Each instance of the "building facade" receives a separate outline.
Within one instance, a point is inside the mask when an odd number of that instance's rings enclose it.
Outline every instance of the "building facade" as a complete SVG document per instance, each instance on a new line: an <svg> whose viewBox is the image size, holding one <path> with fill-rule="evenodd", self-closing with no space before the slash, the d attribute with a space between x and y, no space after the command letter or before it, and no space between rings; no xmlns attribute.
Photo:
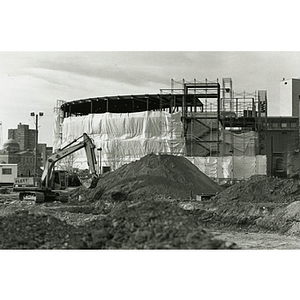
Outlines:
<svg viewBox="0 0 300 300"><path fill-rule="evenodd" d="M289 79L284 79L280 81L280 94L279 101L280 109L279 107L280 115L280 116L284 117L286 116L295 117L299 117L299 111L300 89L300 79L298 78L291 78Z"/></svg>
<svg viewBox="0 0 300 300"><path fill-rule="evenodd" d="M32 129L29 129L29 125L19 123L16 129L8 129L8 141L3 144L3 148L0 152L0 164L16 164L18 168L17 169L17 175L23 177L29 177L34 176L35 172L35 146L36 130ZM42 172L42 168L44 165L47 159L52 153L52 147L49 147L45 144L38 144L37 158L37 162L38 174L40 176Z"/></svg>
<svg viewBox="0 0 300 300"><path fill-rule="evenodd" d="M35 146L35 138L36 130L32 129L29 129L29 125L25 124L19 123L17 127L17 129L8 129L8 139L12 139L16 140L19 144L20 148L20 150L34 150Z"/></svg>

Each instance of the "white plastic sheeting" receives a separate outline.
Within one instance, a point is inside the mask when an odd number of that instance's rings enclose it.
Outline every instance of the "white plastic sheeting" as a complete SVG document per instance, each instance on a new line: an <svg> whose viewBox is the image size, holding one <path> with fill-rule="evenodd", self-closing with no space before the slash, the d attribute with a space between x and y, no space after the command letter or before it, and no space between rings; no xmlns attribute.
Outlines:
<svg viewBox="0 0 300 300"><path fill-rule="evenodd" d="M101 166L110 166L113 170L124 164L137 160L150 153L165 153L177 155L185 155L185 143L182 130L181 115L181 111L171 114L164 111L144 111L146 112L128 113L116 113L92 114L84 116L64 118L62 125L60 122L61 118L58 114L54 116L54 135L53 148L55 150L66 145L86 132L93 139L97 148L101 147ZM234 134L228 131L223 130L221 134L221 139L228 148L225 153L233 147L235 156L205 157L186 157L193 163L204 173L211 178L246 179L253 175L266 174L266 156L255 156L255 142L258 133L252 132L241 134ZM82 150L74 154L74 167L84 169L88 168L85 152ZM100 161L100 152L97 150L97 157Z"/></svg>
<svg viewBox="0 0 300 300"><path fill-rule="evenodd" d="M254 131L251 131L243 133L238 134L222 129L221 131L220 138L221 142L222 140L221 149L219 149L225 153L229 153L229 151L233 151L235 157L236 156L255 156L256 151L256 147L258 139L258 133Z"/></svg>
<svg viewBox="0 0 300 300"><path fill-rule="evenodd" d="M167 153L177 155L183 155L185 150L185 144L182 132L181 112L171 114L164 111L146 111L134 113L118 113L90 114L86 116L74 117L65 118L61 126L56 120L56 128L54 132L56 136L54 143L54 149L64 146L80 136L86 132L94 141L97 148L101 147L101 166L111 166L113 170L121 165L138 159L150 153ZM75 167L83 169L87 168L86 156L83 149L76 154ZM61 140L58 135L58 126L60 126L61 136ZM100 153L96 155L100 157Z"/></svg>
<svg viewBox="0 0 300 300"><path fill-rule="evenodd" d="M198 167L198 169L210 177L213 178L238 179L239 180L250 178L253 175L266 175L267 171L267 163L265 155L258 155L256 156L236 156L214 157L187 157L190 161Z"/></svg>

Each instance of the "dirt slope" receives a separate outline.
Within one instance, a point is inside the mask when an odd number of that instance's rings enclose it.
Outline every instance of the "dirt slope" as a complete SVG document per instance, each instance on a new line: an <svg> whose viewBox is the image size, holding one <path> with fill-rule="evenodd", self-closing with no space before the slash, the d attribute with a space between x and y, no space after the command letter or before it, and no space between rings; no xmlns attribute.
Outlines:
<svg viewBox="0 0 300 300"><path fill-rule="evenodd" d="M273 178L261 175L257 176L253 176L248 180L242 183L236 184L228 188L224 191L216 196L214 200L229 201L237 199L240 202L249 202L262 203L266 202L279 203L289 203L295 201L300 200L300 183L298 180L290 179L285 179Z"/></svg>
<svg viewBox="0 0 300 300"><path fill-rule="evenodd" d="M139 160L123 166L115 171L105 175L98 182L97 186L93 189L89 195L89 199L111 199L117 201L140 199L157 199L157 197L180 199L187 199L194 198L198 195L203 194L214 194L224 189L208 177L189 161L183 157L178 156L150 154Z"/></svg>
<svg viewBox="0 0 300 300"><path fill-rule="evenodd" d="M272 178L265 176L254 176L242 183L233 186L213 197L210 202L203 208L198 211L199 218L207 223L214 224L218 226L228 226L240 228L269 231L275 231L288 234L299 235L300 231L300 181L297 179L286 179Z"/></svg>

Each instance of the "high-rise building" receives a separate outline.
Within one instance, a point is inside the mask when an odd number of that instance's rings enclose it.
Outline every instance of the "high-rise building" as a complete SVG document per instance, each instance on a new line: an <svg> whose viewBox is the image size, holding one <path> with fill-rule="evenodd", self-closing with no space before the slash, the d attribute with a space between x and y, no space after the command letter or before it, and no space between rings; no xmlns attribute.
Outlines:
<svg viewBox="0 0 300 300"><path fill-rule="evenodd" d="M19 123L17 129L8 129L8 139L13 139L17 141L19 143L21 151L32 150L36 149L35 148L35 138L36 130L34 129L29 129L29 125Z"/></svg>

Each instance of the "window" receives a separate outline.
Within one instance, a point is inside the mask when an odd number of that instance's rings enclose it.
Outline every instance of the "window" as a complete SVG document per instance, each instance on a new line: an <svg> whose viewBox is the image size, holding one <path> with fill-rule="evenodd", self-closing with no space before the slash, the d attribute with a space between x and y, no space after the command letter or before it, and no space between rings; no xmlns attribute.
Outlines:
<svg viewBox="0 0 300 300"><path fill-rule="evenodd" d="M273 122L272 124L272 128L278 128L279 126L280 125L276 122Z"/></svg>
<svg viewBox="0 0 300 300"><path fill-rule="evenodd" d="M11 175L12 173L12 169L10 168L2 168L2 174L5 175Z"/></svg>
<svg viewBox="0 0 300 300"><path fill-rule="evenodd" d="M297 126L296 122L291 122L290 124L291 128L296 128L296 124Z"/></svg>
<svg viewBox="0 0 300 300"><path fill-rule="evenodd" d="M286 122L282 122L281 124L281 128L287 128L288 127L288 123Z"/></svg>

